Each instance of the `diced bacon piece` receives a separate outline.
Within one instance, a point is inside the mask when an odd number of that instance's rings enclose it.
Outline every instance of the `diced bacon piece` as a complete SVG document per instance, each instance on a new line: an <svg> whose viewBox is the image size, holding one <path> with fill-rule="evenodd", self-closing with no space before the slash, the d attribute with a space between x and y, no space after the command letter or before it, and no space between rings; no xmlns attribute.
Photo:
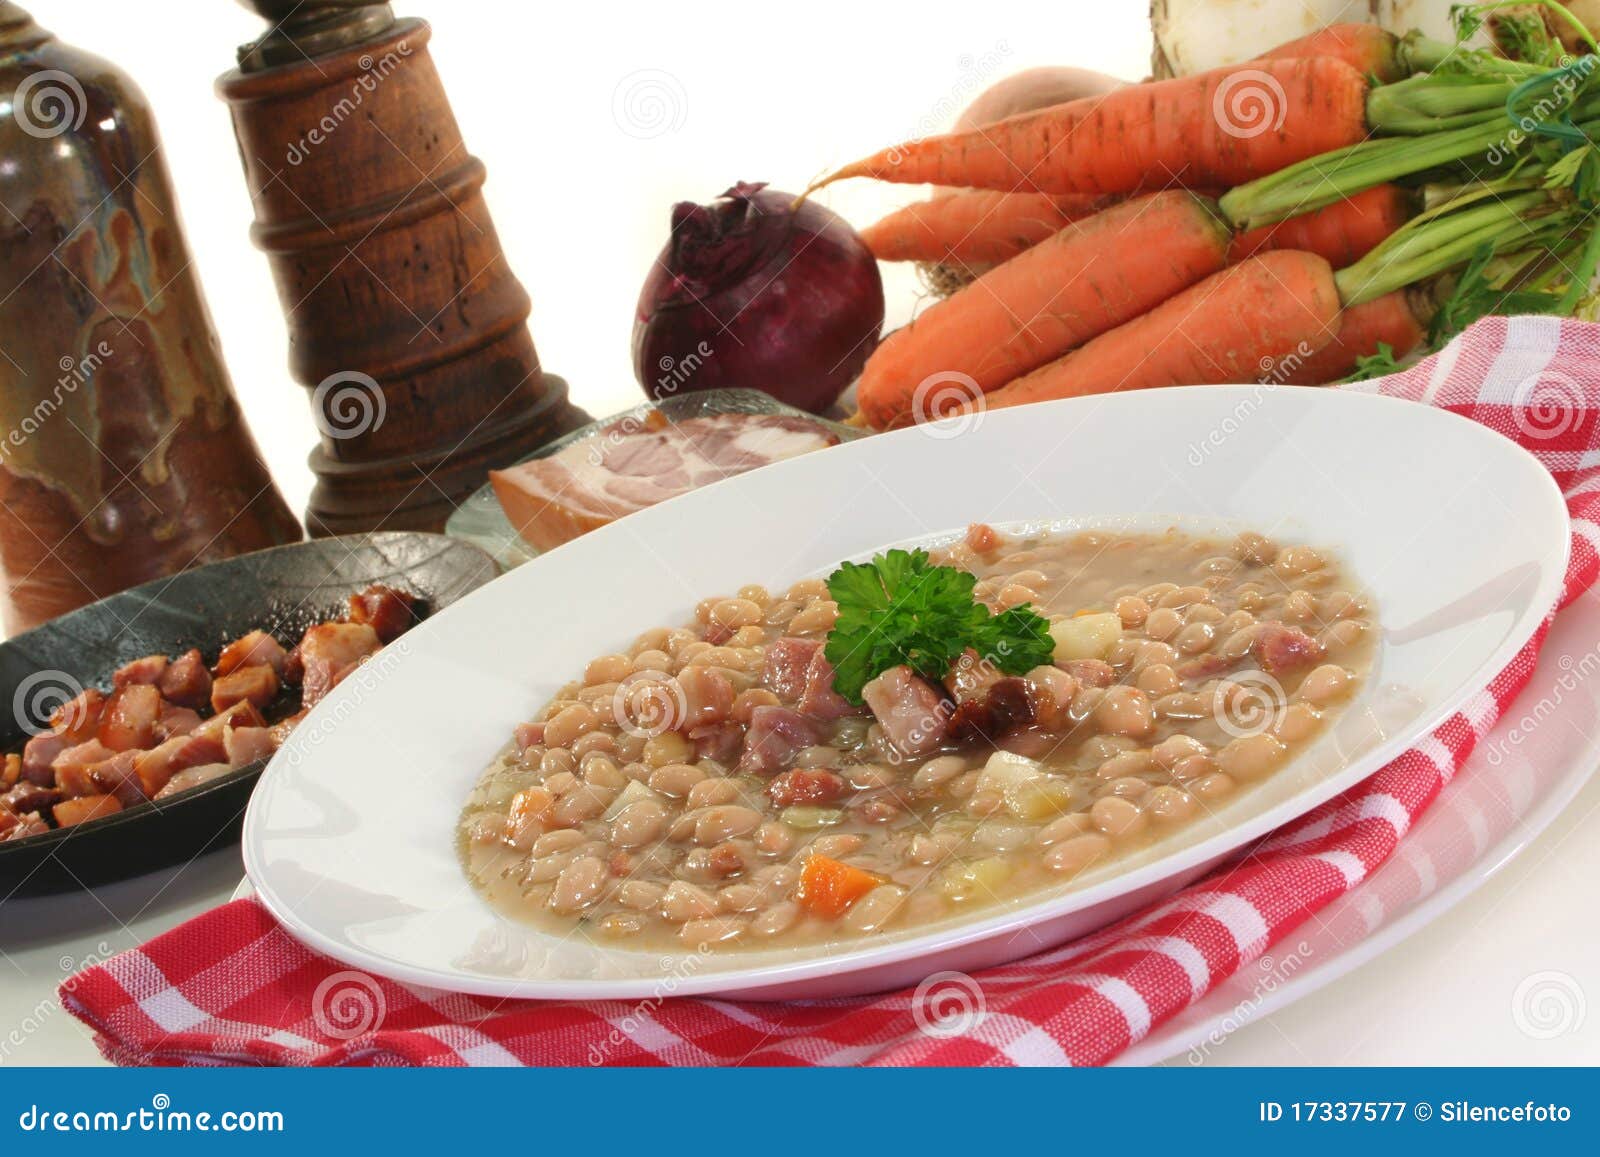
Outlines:
<svg viewBox="0 0 1600 1157"><path fill-rule="evenodd" d="M824 645L821 641L792 637L781 637L767 647L762 676L762 686L787 701L794 701L801 698L806 689L810 667L814 658L822 652Z"/></svg>
<svg viewBox="0 0 1600 1157"><path fill-rule="evenodd" d="M140 751L125 751L89 768L90 776L96 792L114 795L124 807L131 807L149 798L137 773L138 761L148 753Z"/></svg>
<svg viewBox="0 0 1600 1157"><path fill-rule="evenodd" d="M286 652L276 639L263 630L256 629L226 645L220 653L213 670L214 677L223 677L246 667L264 665L271 667L275 675L281 675L286 657Z"/></svg>
<svg viewBox="0 0 1600 1157"><path fill-rule="evenodd" d="M20 754L14 753L7 753L0 764L0 790L7 790L16 784L21 778L22 762Z"/></svg>
<svg viewBox="0 0 1600 1157"><path fill-rule="evenodd" d="M865 685L862 695L889 743L902 758L911 759L927 756L940 747L948 734L951 710L938 689L903 665L891 668Z"/></svg>
<svg viewBox="0 0 1600 1157"><path fill-rule="evenodd" d="M801 804L825 804L839 799L847 789L847 782L833 770L794 768L775 777L768 784L767 793L774 805L781 808Z"/></svg>
<svg viewBox="0 0 1600 1157"><path fill-rule="evenodd" d="M520 755L530 747L543 744L546 724L542 722L520 723L514 729L514 738L517 751Z"/></svg>
<svg viewBox="0 0 1600 1157"><path fill-rule="evenodd" d="M992 526L982 523L973 523L968 526L965 538L966 545L976 554L986 554L996 550L1001 543L1001 536Z"/></svg>
<svg viewBox="0 0 1600 1157"><path fill-rule="evenodd" d="M739 755L745 739L744 729L736 723L725 721L720 723L708 724L692 729L688 735L694 745L696 758L713 760L723 763L733 762Z"/></svg>
<svg viewBox="0 0 1600 1157"><path fill-rule="evenodd" d="M382 642L387 643L400 636L418 620L416 596L382 584L374 584L349 597L349 622L371 626Z"/></svg>
<svg viewBox="0 0 1600 1157"><path fill-rule="evenodd" d="M314 706L362 659L378 651L382 644L372 626L353 623L323 623L307 629L298 647L304 669L302 701L306 707Z"/></svg>
<svg viewBox="0 0 1600 1157"><path fill-rule="evenodd" d="M0 797L0 804L18 815L47 811L63 798L63 793L56 788L37 785L30 782L22 782Z"/></svg>
<svg viewBox="0 0 1600 1157"><path fill-rule="evenodd" d="M163 702L162 710L157 723L158 739L162 741L180 735L188 734L200 726L201 718L195 710Z"/></svg>
<svg viewBox="0 0 1600 1157"><path fill-rule="evenodd" d="M1204 654L1181 662L1175 670L1184 679L1206 679L1218 675L1234 666L1234 661L1218 654Z"/></svg>
<svg viewBox="0 0 1600 1157"><path fill-rule="evenodd" d="M1253 645L1253 649L1263 669L1271 675L1318 662L1322 659L1325 650L1319 642L1301 630L1281 623L1270 622L1259 625Z"/></svg>
<svg viewBox="0 0 1600 1157"><path fill-rule="evenodd" d="M98 689L90 687L56 708L49 720L51 729L61 732L73 744L80 743L94 736L100 723L106 703L106 698Z"/></svg>
<svg viewBox="0 0 1600 1157"><path fill-rule="evenodd" d="M807 669L805 687L797 708L803 714L820 721L829 722L849 716L862 714L865 709L857 708L834 690L835 670L820 648L814 655Z"/></svg>
<svg viewBox="0 0 1600 1157"><path fill-rule="evenodd" d="M59 755L74 745L75 741L67 734L57 731L46 731L32 737L24 745L21 764L21 775L27 782L46 787L53 785L55 774L51 765Z"/></svg>
<svg viewBox="0 0 1600 1157"><path fill-rule="evenodd" d="M970 647L965 649L944 681L944 685L951 698L959 703L968 699L981 698L988 688L1001 678L1002 674L994 664L986 661L977 651Z"/></svg>
<svg viewBox="0 0 1600 1157"><path fill-rule="evenodd" d="M764 705L753 710L738 767L739 773L771 775L787 769L798 751L820 743L821 733L815 722L792 710L778 706Z"/></svg>
<svg viewBox="0 0 1600 1157"><path fill-rule="evenodd" d="M235 726L226 732L224 738L225 751L229 765L236 768L270 758L278 746L271 728Z"/></svg>
<svg viewBox="0 0 1600 1157"><path fill-rule="evenodd" d="M92 793L97 790L90 779L90 767L112 757L116 751L96 740L92 739L63 751L54 761L52 767L55 777L55 785L68 797Z"/></svg>
<svg viewBox="0 0 1600 1157"><path fill-rule="evenodd" d="M697 487L765 464L838 443L837 435L813 419L786 415L729 414L696 417L657 425L628 418L555 454L489 473L492 486L511 525L531 545L546 551L604 524Z"/></svg>
<svg viewBox="0 0 1600 1157"><path fill-rule="evenodd" d="M259 711L247 700L241 700L225 710L205 720L190 734L192 738L207 739L219 745L217 759L221 759L220 749L226 730L235 726L266 726L266 721Z"/></svg>
<svg viewBox="0 0 1600 1157"><path fill-rule="evenodd" d="M1116 682L1116 671L1110 664L1098 659L1068 660L1060 665L1073 676L1081 687L1096 688L1105 688Z"/></svg>
<svg viewBox="0 0 1600 1157"><path fill-rule="evenodd" d="M271 726L275 744L280 747L309 712L305 708L293 715L279 721Z"/></svg>
<svg viewBox="0 0 1600 1157"><path fill-rule="evenodd" d="M209 705L211 690L212 678L198 649L191 649L171 662L158 683L158 688L163 698L178 706L199 710Z"/></svg>
<svg viewBox="0 0 1600 1157"><path fill-rule="evenodd" d="M120 812L123 806L113 795L93 794L66 800L57 804L53 810L54 819L59 827L66 828Z"/></svg>
<svg viewBox="0 0 1600 1157"><path fill-rule="evenodd" d="M154 798L163 800L201 786L235 770L228 763L213 763L188 768L174 775Z"/></svg>
<svg viewBox="0 0 1600 1157"><path fill-rule="evenodd" d="M968 743L979 741L995 742L1012 730L1035 723L1034 701L1025 680L1015 677L1004 677L995 681L981 697L968 699L958 704L950 722L950 737L957 742Z"/></svg>
<svg viewBox="0 0 1600 1157"><path fill-rule="evenodd" d="M44 833L50 830L48 825L38 813L30 813L18 815L0 810L0 841L17 840Z"/></svg>
<svg viewBox="0 0 1600 1157"><path fill-rule="evenodd" d="M116 670L113 675L113 687L119 690L131 684L158 684L169 665L170 661L166 655L154 654L132 660Z"/></svg>
<svg viewBox="0 0 1600 1157"><path fill-rule="evenodd" d="M221 712L240 702L249 702L259 710L264 709L275 699L279 691L279 679L271 665L261 664L238 668L215 679L212 687L211 702L214 711Z"/></svg>
<svg viewBox="0 0 1600 1157"><path fill-rule="evenodd" d="M131 684L114 693L108 701L101 717L98 733L99 740L114 751L121 751L148 748L157 741L156 731L163 704L162 698L157 688L149 684Z"/></svg>
<svg viewBox="0 0 1600 1157"><path fill-rule="evenodd" d="M736 693L731 680L722 672L709 667L688 666L676 678L683 696L684 720L678 730L690 732L700 727L720 723L728 718L731 713Z"/></svg>
<svg viewBox="0 0 1600 1157"><path fill-rule="evenodd" d="M148 751L137 753L133 770L145 797L154 797L176 773L187 768L206 764L226 761L225 731L220 730L215 734L204 734L202 730L190 735L176 737Z"/></svg>
<svg viewBox="0 0 1600 1157"><path fill-rule="evenodd" d="M286 656L283 669L280 677L286 686L298 686L303 682L304 674L304 663L298 643Z"/></svg>

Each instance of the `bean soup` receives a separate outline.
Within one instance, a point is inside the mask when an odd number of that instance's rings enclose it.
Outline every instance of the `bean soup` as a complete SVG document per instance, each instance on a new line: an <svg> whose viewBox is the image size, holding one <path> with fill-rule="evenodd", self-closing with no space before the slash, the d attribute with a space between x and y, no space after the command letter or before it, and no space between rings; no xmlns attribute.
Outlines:
<svg viewBox="0 0 1600 1157"><path fill-rule="evenodd" d="M515 736L472 791L459 824L460 853L472 882L495 908L561 934L577 931L624 949L777 947L840 942L925 927L1060 888L1232 800L1282 769L1343 710L1371 667L1377 631L1370 600L1331 554L1246 533L1228 542L1179 532L1072 531L1011 538L981 524L928 561L963 573L970 622L1021 630L1022 648L963 649L940 678L921 649L854 688L845 676L857 660L841 643L841 608L824 579L806 579L779 593L754 585L700 602L689 624L648 630L624 651L598 656Z"/></svg>

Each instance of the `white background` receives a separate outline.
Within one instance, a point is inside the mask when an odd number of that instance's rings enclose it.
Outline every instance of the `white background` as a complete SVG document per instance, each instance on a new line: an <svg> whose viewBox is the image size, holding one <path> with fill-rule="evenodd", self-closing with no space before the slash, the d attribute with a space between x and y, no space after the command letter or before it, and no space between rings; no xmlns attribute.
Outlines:
<svg viewBox="0 0 1600 1157"><path fill-rule="evenodd" d="M669 207L677 199L707 200L740 178L797 190L821 170L943 119L993 76L1041 63L1085 64L1132 79L1144 73L1149 50L1146 0L1102 0L1098 3L851 4L820 0L792 5L533 3L409 0L399 10L434 22L433 51L469 146L489 166L488 196L509 260L534 297L533 332L546 367L570 379L576 400L598 415L638 400L627 351L638 283L665 238ZM1242 1029L1214 1054L1214 1063L1595 1063L1597 1025L1548 1041L1517 1032L1508 1008L1515 988L1534 969L1561 969L1600 994L1600 946L1594 897L1600 874L1600 784L1591 784L1547 834L1481 892L1417 938L1290 1009ZM311 482L304 456L316 440L305 393L286 375L284 325L265 259L247 241L252 214L226 112L211 86L260 23L225 0L32 0L33 14L67 40L113 57L137 78L155 105L195 258L245 412L292 508L302 510ZM107 889L98 897L0 915L0 1035L23 1026L19 1044L0 1043L0 1064L88 1063L97 1057L85 1029L62 1012L52 996L66 969L154 934L224 898L240 875L236 853L222 853L180 873ZM856 183L830 190L825 200L860 225L914 194ZM911 278L889 275L890 324L906 317L917 299ZM654 111L625 99L643 85L665 101Z"/></svg>

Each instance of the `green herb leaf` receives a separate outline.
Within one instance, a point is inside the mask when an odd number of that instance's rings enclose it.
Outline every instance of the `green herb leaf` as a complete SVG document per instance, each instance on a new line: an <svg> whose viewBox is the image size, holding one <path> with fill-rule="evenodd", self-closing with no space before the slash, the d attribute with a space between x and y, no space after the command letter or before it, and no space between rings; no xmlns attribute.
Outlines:
<svg viewBox="0 0 1600 1157"><path fill-rule="evenodd" d="M825 645L825 656L836 671L834 689L852 704L861 705L864 685L893 666L906 665L925 678L941 682L969 646L1006 674L1020 674L1051 660L1053 648L1048 621L1025 604L995 615L973 597L977 577L957 567L932 565L926 551L894 550L878 556L868 564L844 563L827 579L828 591L838 607L838 617Z"/></svg>
<svg viewBox="0 0 1600 1157"><path fill-rule="evenodd" d="M1375 353L1357 358L1355 370L1343 380L1347 382L1357 382L1388 375L1398 371L1401 367L1392 347L1389 343L1379 342Z"/></svg>

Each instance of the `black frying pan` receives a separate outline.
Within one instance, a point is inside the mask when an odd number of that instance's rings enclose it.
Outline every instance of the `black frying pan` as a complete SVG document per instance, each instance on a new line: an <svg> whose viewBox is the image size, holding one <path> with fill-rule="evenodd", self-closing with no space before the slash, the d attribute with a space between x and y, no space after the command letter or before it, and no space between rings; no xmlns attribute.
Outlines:
<svg viewBox="0 0 1600 1157"><path fill-rule="evenodd" d="M492 557L473 546L436 534L387 532L292 544L197 568L125 591L60 617L0 645L0 751L16 751L45 720L38 718L75 687L110 688L112 671L129 660L157 652L172 656L197 646L210 662L223 644L259 626L290 647L313 623L343 616L347 596L373 582L383 582L422 597L427 614L442 608L499 574ZM238 840L245 804L265 764L262 760L192 790L73 827L0 844L0 901L13 896L66 891L128 877L181 862Z"/></svg>

